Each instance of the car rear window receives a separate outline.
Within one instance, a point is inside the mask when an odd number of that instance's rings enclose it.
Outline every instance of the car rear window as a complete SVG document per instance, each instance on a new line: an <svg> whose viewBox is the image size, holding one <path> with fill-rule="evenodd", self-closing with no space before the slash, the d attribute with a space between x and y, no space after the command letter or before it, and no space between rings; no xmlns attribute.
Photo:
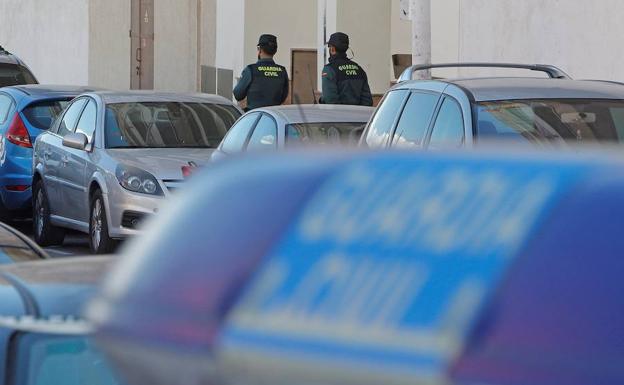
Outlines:
<svg viewBox="0 0 624 385"><path fill-rule="evenodd" d="M286 142L287 146L304 146L311 145L315 146L334 145L357 145L367 122L341 123L330 122L326 123L316 123L294 124L288 125L286 131Z"/></svg>
<svg viewBox="0 0 624 385"><path fill-rule="evenodd" d="M36 128L42 130L48 130L54 121L61 113L71 100L69 97L65 99L44 101L33 103L23 110L23 114L29 123Z"/></svg>
<svg viewBox="0 0 624 385"><path fill-rule="evenodd" d="M10 64L0 64L0 87L28 84L37 84L37 81L27 68L20 65Z"/></svg>

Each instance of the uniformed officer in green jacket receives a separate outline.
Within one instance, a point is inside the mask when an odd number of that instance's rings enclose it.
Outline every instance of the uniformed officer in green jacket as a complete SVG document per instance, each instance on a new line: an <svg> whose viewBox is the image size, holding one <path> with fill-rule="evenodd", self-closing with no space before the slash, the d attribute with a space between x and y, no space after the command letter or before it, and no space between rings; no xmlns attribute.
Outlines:
<svg viewBox="0 0 624 385"><path fill-rule="evenodd" d="M257 63L247 66L242 73L241 78L233 91L236 100L241 101L247 98L247 106L246 111L252 110L258 108L283 104L287 99L289 92L289 81L286 68L275 63L273 59L278 50L277 37L273 35L266 34L261 36L257 47L258 51L258 59Z"/></svg>
<svg viewBox="0 0 624 385"><path fill-rule="evenodd" d="M337 104L352 105L373 106L373 101L372 96L366 72L358 64L347 57L347 51L349 48L349 36L343 33L339 32L331 35L328 44L330 54L329 63L324 67L322 75L322 96L320 102L324 104Z"/></svg>

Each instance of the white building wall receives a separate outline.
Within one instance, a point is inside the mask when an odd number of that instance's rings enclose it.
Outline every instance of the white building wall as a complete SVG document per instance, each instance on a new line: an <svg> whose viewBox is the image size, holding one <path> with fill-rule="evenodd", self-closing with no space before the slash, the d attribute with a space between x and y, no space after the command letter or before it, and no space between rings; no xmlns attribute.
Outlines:
<svg viewBox="0 0 624 385"><path fill-rule="evenodd" d="M338 31L346 33L350 36L351 48L353 52L349 51L349 55L354 55L354 60L364 68L367 72L371 89L374 94L384 93L390 87L391 55L391 0L376 0L372 1L352 0L337 0L337 7L336 27Z"/></svg>
<svg viewBox="0 0 624 385"><path fill-rule="evenodd" d="M89 80L88 64L89 60L89 47L88 0L56 0L52 1L32 0L1 0L0 5L0 44L26 62L41 83L80 85L87 84Z"/></svg>
<svg viewBox="0 0 624 385"><path fill-rule="evenodd" d="M158 90L183 91L193 91L198 90L198 36L197 32L198 12L197 0L154 0L154 26L155 44L154 61L155 65L154 72L154 88Z"/></svg>
<svg viewBox="0 0 624 385"><path fill-rule="evenodd" d="M217 68L233 69L235 78L239 76L245 66L244 54L245 44L245 31L247 22L253 24L253 19L246 22L245 17L245 0L217 0L216 13L217 11L216 24L216 51L215 64Z"/></svg>
<svg viewBox="0 0 624 385"><path fill-rule="evenodd" d="M246 65L257 61L257 45L259 36L266 33L276 35L278 39L279 50L275 58L276 62L286 67L291 77L291 49L316 49L317 43L317 0L296 1L292 0L248 0L245 5L246 20L245 27L245 49L244 56Z"/></svg>
<svg viewBox="0 0 624 385"><path fill-rule="evenodd" d="M125 90L130 87L131 61L131 50L129 34L131 28L130 5L129 0L89 0L89 85L113 89Z"/></svg>
<svg viewBox="0 0 624 385"><path fill-rule="evenodd" d="M624 10L624 1L618 0L523 0L519 1L505 0L461 0L461 9L460 58L466 61L498 61L532 63L546 63L558 65L572 76L578 78L604 79L624 81L624 52L621 48L621 38L624 34L624 24L621 20Z"/></svg>

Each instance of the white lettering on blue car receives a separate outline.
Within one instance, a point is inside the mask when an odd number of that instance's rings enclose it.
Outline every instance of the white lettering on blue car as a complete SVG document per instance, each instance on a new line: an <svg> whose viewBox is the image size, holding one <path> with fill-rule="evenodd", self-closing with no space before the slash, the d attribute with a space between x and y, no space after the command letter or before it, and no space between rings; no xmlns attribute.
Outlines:
<svg viewBox="0 0 624 385"><path fill-rule="evenodd" d="M488 163L458 164L451 162L407 164L377 161L352 166L333 176L320 188L247 290L227 321L222 343L228 350L255 351L280 355L290 360L305 356L339 362L374 363L374 367L399 365L409 370L438 374L462 348L467 334L492 290L540 220L563 192L568 191L582 172L578 168L527 166Z"/></svg>

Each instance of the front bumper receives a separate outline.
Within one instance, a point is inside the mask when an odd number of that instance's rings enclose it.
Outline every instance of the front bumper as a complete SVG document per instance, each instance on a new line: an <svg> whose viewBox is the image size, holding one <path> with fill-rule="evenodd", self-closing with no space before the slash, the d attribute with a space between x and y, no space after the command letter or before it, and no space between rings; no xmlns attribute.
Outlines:
<svg viewBox="0 0 624 385"><path fill-rule="evenodd" d="M162 204L166 201L166 197L160 196L153 196L135 193L126 190L118 184L115 184L104 197L107 204L107 216L110 237L117 239L122 239L140 234L142 226L144 221L157 214ZM133 217L141 219L137 222L128 222L129 213Z"/></svg>

